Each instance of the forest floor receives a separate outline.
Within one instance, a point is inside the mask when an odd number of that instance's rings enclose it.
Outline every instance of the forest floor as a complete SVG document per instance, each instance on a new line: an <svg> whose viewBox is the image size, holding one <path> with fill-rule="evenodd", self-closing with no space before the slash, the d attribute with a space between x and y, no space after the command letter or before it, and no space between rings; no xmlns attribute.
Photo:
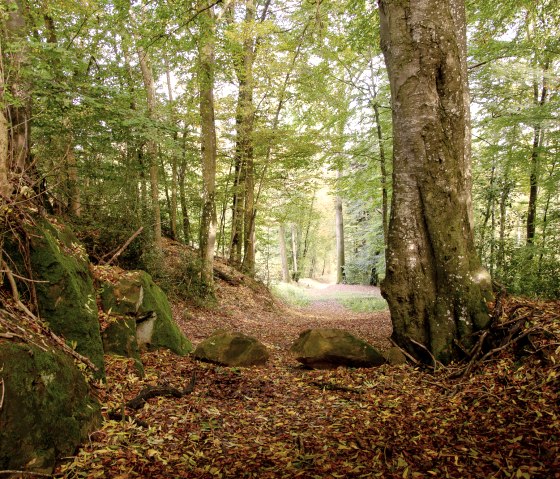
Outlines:
<svg viewBox="0 0 560 479"><path fill-rule="evenodd" d="M504 350L468 375L452 379L452 368L441 368L436 372L405 365L364 369L302 370L287 349L303 330L316 327L344 328L380 349L388 349L391 326L388 312L355 313L340 305L340 293L377 296L379 290L318 285L307 288L311 301L306 308L289 307L273 299L267 289L257 283L232 285L220 280L217 291L218 306L206 309L175 300L173 307L175 318L194 345L218 328L233 329L259 338L269 349L272 357L264 367L230 368L200 362L165 351L144 353L145 378L139 379L130 360L107 355L107 385L101 396L105 413L112 410L120 411L124 402L136 396L145 385L168 385L183 389L196 373L194 392L180 398L164 397L150 399L139 412L126 411L143 422L106 420L102 428L91 436L90 443L60 465L57 477L166 478L448 478L560 478L559 375L560 303L523 303L511 314L535 315L541 329L550 332L532 339L533 346L540 351L522 360L516 354Z"/></svg>

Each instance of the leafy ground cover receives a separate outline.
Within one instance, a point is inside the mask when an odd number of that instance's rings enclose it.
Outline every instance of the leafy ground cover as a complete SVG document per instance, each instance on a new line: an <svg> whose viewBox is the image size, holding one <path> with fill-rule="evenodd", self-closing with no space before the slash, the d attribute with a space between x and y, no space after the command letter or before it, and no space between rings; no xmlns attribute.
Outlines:
<svg viewBox="0 0 560 479"><path fill-rule="evenodd" d="M76 456L60 465L58 477L245 478L447 478L560 478L559 423L560 303L511 302L504 306L503 322L513 317L525 320L526 339L493 354L488 360L472 367L470 375L461 376L461 369L440 367L434 372L408 366L312 371L301 369L286 350L302 330L311 327L342 327L379 348L389 348L390 322L387 311L357 314L341 308L289 309L274 302L263 289L219 283L217 308L195 310L178 301L173 308L181 327L195 344L217 328L235 329L256 336L271 349L271 361L264 367L242 369L220 367L162 351L143 354L146 376L139 380L131 360L107 356L108 384L101 394L105 413L118 410L147 384L172 386L183 390L195 374L196 382L193 392L180 398L162 397L150 399L140 411L123 411L146 424L131 420L108 420Z"/></svg>

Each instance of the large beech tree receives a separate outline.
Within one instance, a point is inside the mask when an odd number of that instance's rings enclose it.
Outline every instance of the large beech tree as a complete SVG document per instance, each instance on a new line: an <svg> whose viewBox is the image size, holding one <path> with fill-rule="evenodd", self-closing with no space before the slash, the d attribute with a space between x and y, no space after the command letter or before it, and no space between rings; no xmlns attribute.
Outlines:
<svg viewBox="0 0 560 479"><path fill-rule="evenodd" d="M392 318L394 341L419 358L430 360L427 350L440 361L447 362L460 356L460 349L455 346L457 340L467 346L473 341L472 333L487 326L488 317L486 302L491 293L490 277L481 266L474 247L471 208L470 123L466 60L466 26L463 0L379 0L381 28L381 46L384 54L391 86L394 145L393 199L388 239L387 271L382 291L389 304Z"/></svg>

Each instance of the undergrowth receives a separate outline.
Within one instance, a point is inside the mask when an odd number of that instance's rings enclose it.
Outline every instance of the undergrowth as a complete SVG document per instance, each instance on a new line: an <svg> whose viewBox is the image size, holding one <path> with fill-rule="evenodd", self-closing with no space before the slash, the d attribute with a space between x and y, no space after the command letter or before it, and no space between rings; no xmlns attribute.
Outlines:
<svg viewBox="0 0 560 479"><path fill-rule="evenodd" d="M285 283L279 283L272 286L271 290L274 296L286 303L293 306L304 307L310 305L310 300L307 294L302 289L297 286L291 284Z"/></svg>
<svg viewBox="0 0 560 479"><path fill-rule="evenodd" d="M383 311L388 309L388 305L386 301L382 298L372 297L349 297L345 298L342 298L338 301L346 308L354 312L361 313L374 312L379 311Z"/></svg>

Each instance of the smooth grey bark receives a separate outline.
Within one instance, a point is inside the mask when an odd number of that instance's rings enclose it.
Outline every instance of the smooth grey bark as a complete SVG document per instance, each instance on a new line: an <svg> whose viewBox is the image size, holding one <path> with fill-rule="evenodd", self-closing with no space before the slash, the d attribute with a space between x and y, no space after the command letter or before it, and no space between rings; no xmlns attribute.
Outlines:
<svg viewBox="0 0 560 479"><path fill-rule="evenodd" d="M149 163L150 185L152 204L154 244L157 251L161 251L162 247L161 216L159 201L159 177L157 155L158 157L158 148L154 139L148 139L146 146L146 151ZM152 69L146 53L141 46L137 46L137 54L144 84L147 103L147 108L148 118L152 120L155 119L156 109L157 104L154 78Z"/></svg>
<svg viewBox="0 0 560 479"><path fill-rule="evenodd" d="M489 319L486 302L491 296L490 275L482 268L475 250L472 227L469 102L466 62L466 29L464 5L461 0L379 0L381 43L390 79L394 139L392 208L389 226L386 277L382 285L382 291L389 304L393 326L393 339L412 354L424 361L432 361L427 351L440 361L448 362L461 356L461 350L454 344L457 339L468 348L472 342L472 333L487 326Z"/></svg>
<svg viewBox="0 0 560 479"><path fill-rule="evenodd" d="M28 171L31 167L31 134L30 129L31 107L31 97L30 86L26 81L22 73L24 66L29 62L27 44L25 37L27 28L26 24L23 1L19 0L7 0L6 7L6 20L3 26L6 42L15 46L7 53L1 52L4 58L2 58L4 75L9 68L10 76L4 78L4 87L9 93L12 99L5 110L4 114L9 126L8 143L8 156L9 170L16 174L27 174L29 178L35 180L33 172Z"/></svg>
<svg viewBox="0 0 560 479"><path fill-rule="evenodd" d="M293 271L292 276L295 282L299 282L298 257L298 249L297 232L297 228L296 224L291 224L291 237L292 253Z"/></svg>
<svg viewBox="0 0 560 479"><path fill-rule="evenodd" d="M344 237L343 208L341 197L337 196L335 204L336 234L337 267L337 283L340 284L345 282L345 260Z"/></svg>
<svg viewBox="0 0 560 479"><path fill-rule="evenodd" d="M279 246L281 259L282 271L282 281L286 283L290 282L289 268L288 264L287 251L285 237L285 228L283 222L279 227Z"/></svg>
<svg viewBox="0 0 560 479"><path fill-rule="evenodd" d="M202 196L203 203L200 230L201 280L208 293L213 294L214 285L213 276L213 266L217 224L215 197L216 160L217 152L214 105L214 76L215 60L214 15L211 10L207 10L200 14L199 60L198 73L201 126L201 146L203 183Z"/></svg>
<svg viewBox="0 0 560 479"><path fill-rule="evenodd" d="M171 194L169 211L170 209L170 220L171 232L173 239L178 240L177 215L177 193L178 177L177 156L174 151L171 156L171 164L172 168L171 179ZM169 64L167 58L165 58L165 64L167 88L169 107L170 120L171 120L174 127L177 128L177 121L174 108L174 104L173 91L171 83L171 76ZM174 142L176 143L178 138L178 133L176 128L173 135Z"/></svg>

